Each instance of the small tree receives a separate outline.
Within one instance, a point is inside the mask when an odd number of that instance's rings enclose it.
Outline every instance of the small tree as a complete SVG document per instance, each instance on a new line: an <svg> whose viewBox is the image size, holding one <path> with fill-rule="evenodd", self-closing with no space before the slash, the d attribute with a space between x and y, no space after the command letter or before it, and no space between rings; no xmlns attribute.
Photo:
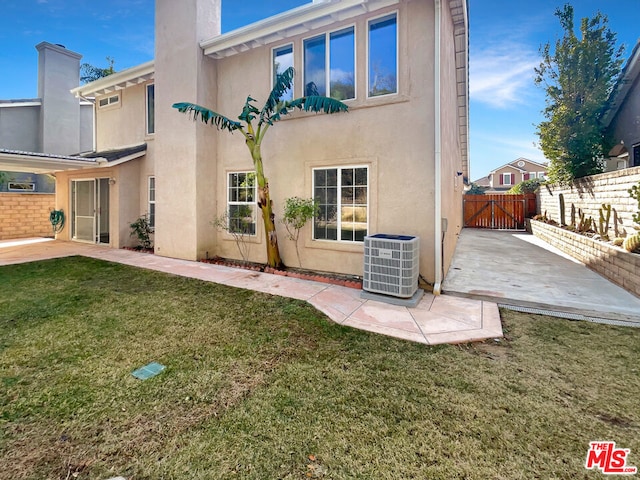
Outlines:
<svg viewBox="0 0 640 480"><path fill-rule="evenodd" d="M249 247L246 241L246 237L255 233L255 226L253 222L253 214L249 206L245 205L240 206L241 211L236 212L237 214L234 218L230 218L228 212L215 217L211 224L219 230L229 233L233 238L243 261L248 261Z"/></svg>
<svg viewBox="0 0 640 480"><path fill-rule="evenodd" d="M193 120L199 119L206 124L214 125L218 129L240 132L243 136L253 162L257 179L258 205L261 210L265 231L268 265L274 268L282 268L283 266L278 247L272 201L270 195L269 181L265 175L261 150L262 141L268 129L283 117L290 114L296 109L320 113L332 114L348 110L348 105L332 98L316 95L311 95L291 100L283 100L284 94L292 88L294 76L294 67L290 67L282 73L276 76L275 84L261 111L254 106L255 99L248 95L241 113L238 118L240 122L232 120L207 108L192 103L184 102L176 103L172 106L182 113L191 114ZM256 126L253 122L258 119Z"/></svg>
<svg viewBox="0 0 640 480"><path fill-rule="evenodd" d="M287 231L289 239L295 242L295 248L300 268L302 266L298 246L299 235L300 231L308 221L319 214L319 207L317 203L314 199L303 199L298 197L286 198L283 218L283 222Z"/></svg>
<svg viewBox="0 0 640 480"><path fill-rule="evenodd" d="M543 113L546 120L537 125L542 151L550 161L549 178L552 182L567 183L576 178L603 172L603 157L606 150L604 128L601 120L607 101L619 74L622 62L623 47L615 49L616 35L608 27L608 18L599 12L591 19L583 18L580 24L581 39L574 34L574 11L572 5L567 4L561 9L555 11L565 35L556 41L553 53L549 42L541 47L542 61L539 67L535 69L537 85L544 84L547 98Z"/></svg>

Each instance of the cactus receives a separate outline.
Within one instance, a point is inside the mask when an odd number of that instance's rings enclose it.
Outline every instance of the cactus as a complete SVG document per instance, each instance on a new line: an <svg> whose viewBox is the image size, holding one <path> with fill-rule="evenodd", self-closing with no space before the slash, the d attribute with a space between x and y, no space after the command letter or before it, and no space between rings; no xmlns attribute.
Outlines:
<svg viewBox="0 0 640 480"><path fill-rule="evenodd" d="M613 214L614 230L614 234L616 238L620 237L622 236L622 232L620 230L619 226L622 222L622 221L618 216L617 212L615 208L612 208Z"/></svg>
<svg viewBox="0 0 640 480"><path fill-rule="evenodd" d="M559 198L559 203L560 223L563 226L567 225L566 224L566 219L565 204L564 195L560 193Z"/></svg>
<svg viewBox="0 0 640 480"><path fill-rule="evenodd" d="M576 222L576 211L575 204L572 203L571 206L571 221L570 226L575 228Z"/></svg>
<svg viewBox="0 0 640 480"><path fill-rule="evenodd" d="M636 251L640 252L640 233L636 233L627 237L624 241L623 246L624 249L630 252L636 252Z"/></svg>
<svg viewBox="0 0 640 480"><path fill-rule="evenodd" d="M591 216L587 218L585 213L579 208L578 210L579 220L580 218L579 223L577 229L579 232L583 233L591 230L593 224L593 220Z"/></svg>
<svg viewBox="0 0 640 480"><path fill-rule="evenodd" d="M623 245L625 239L620 237L615 237L613 241L613 245L620 247Z"/></svg>
<svg viewBox="0 0 640 480"><path fill-rule="evenodd" d="M609 238L608 234L609 228L609 224L611 213L612 208L610 204L602 204L602 208L599 209L598 233L603 240L608 240ZM605 215L603 211L607 213Z"/></svg>

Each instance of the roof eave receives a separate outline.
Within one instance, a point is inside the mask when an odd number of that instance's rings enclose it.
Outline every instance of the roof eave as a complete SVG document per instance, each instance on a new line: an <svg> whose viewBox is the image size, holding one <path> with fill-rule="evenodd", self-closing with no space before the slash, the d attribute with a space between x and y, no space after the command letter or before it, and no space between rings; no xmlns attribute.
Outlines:
<svg viewBox="0 0 640 480"><path fill-rule="evenodd" d="M107 94L132 86L152 80L153 80L155 71L154 60L129 68L75 88L70 91L77 97L88 97Z"/></svg>
<svg viewBox="0 0 640 480"><path fill-rule="evenodd" d="M202 41L200 45L206 55L216 58L223 58L258 47L280 41L324 26L334 22L343 20L388 6L398 4L400 0L329 0L322 2L307 4L224 34Z"/></svg>

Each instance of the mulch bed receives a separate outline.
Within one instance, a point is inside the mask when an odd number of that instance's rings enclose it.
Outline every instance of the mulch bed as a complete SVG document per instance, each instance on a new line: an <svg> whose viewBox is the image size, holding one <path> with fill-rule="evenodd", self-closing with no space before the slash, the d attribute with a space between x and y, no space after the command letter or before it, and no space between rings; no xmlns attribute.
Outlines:
<svg viewBox="0 0 640 480"><path fill-rule="evenodd" d="M210 259L202 259L201 262L214 264L243 269L296 278L343 286L356 289L362 289L362 278L354 275L347 275L325 272L320 272L291 267L286 267L283 269L276 269L259 263L247 262L219 257L215 257Z"/></svg>

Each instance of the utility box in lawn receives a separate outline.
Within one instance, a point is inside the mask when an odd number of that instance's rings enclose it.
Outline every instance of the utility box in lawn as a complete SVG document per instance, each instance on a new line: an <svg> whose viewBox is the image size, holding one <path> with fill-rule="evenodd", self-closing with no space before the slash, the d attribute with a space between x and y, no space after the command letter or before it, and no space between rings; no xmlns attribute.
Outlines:
<svg viewBox="0 0 640 480"><path fill-rule="evenodd" d="M419 265L419 238L414 236L383 234L375 234L364 238L364 263L363 290L370 292L402 298L412 297L418 289Z"/></svg>

